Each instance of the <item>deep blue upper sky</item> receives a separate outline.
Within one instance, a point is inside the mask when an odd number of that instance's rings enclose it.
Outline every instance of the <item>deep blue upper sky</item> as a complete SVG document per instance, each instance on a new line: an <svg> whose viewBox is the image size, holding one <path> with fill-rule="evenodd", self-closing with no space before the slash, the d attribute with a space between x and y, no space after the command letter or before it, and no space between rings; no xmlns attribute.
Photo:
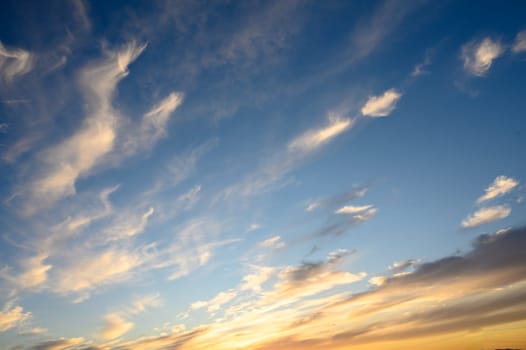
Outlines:
<svg viewBox="0 0 526 350"><path fill-rule="evenodd" d="M235 316L266 313L270 319L288 310L291 323L303 319L299 311L326 306L353 293L387 289L407 272L415 277L425 273L425 265L450 256L469 257L481 247L471 245L478 235L519 229L525 225L526 137L526 2L520 1L78 1L1 1L0 20L0 347L63 344L59 346L139 347L138 337L184 336L209 324L204 340L235 329ZM238 346L249 348L291 335L282 329L269 331L265 340L239 341ZM462 303L468 294L452 296L447 302ZM277 302L295 297L291 310ZM300 280L305 293L291 296ZM217 338L226 350L235 342ZM512 288L517 281L490 286ZM193 348L207 344L198 337Z"/></svg>

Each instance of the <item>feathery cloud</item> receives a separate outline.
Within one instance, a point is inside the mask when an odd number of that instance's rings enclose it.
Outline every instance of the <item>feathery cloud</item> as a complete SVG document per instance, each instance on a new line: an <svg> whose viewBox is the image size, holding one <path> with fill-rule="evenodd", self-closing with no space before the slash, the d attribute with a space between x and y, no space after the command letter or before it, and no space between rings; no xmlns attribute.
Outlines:
<svg viewBox="0 0 526 350"><path fill-rule="evenodd" d="M385 90L384 94L377 96L371 96L364 105L361 110L362 115L372 117L384 117L389 115L396 107L397 102L401 97L403 95L394 89L390 89L386 91Z"/></svg>
<svg viewBox="0 0 526 350"><path fill-rule="evenodd" d="M461 57L464 63L464 67L467 72L473 75L479 76L481 77L486 75L493 63L493 61L504 53L504 49L501 43L486 36L481 42L472 41L462 46L461 53Z"/></svg>
<svg viewBox="0 0 526 350"><path fill-rule="evenodd" d="M495 206L482 208L475 212L464 219L461 224L463 228L471 228L476 227L496 221L505 218L510 214L512 210L509 206L505 205L499 205Z"/></svg>
<svg viewBox="0 0 526 350"><path fill-rule="evenodd" d="M508 193L518 186L519 182L511 177L502 176L498 176L489 186L489 187L485 189L485 194L477 199L478 204L485 202L504 195Z"/></svg>

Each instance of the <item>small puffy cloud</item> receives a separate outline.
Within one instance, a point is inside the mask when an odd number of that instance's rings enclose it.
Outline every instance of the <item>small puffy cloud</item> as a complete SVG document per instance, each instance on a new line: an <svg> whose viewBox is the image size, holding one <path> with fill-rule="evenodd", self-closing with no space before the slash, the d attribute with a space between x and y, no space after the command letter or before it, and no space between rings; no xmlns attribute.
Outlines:
<svg viewBox="0 0 526 350"><path fill-rule="evenodd" d="M489 70L494 60L496 59L504 53L504 49L499 41L495 41L488 37L479 42L472 41L464 45L461 50L461 57L464 63L464 67L467 72L473 75L480 76L484 76Z"/></svg>
<svg viewBox="0 0 526 350"><path fill-rule="evenodd" d="M511 177L502 176L498 176L489 186L489 187L485 189L485 194L476 200L478 204L482 203L503 195L509 192L518 186L519 182Z"/></svg>
<svg viewBox="0 0 526 350"><path fill-rule="evenodd" d="M488 207L482 208L465 218L461 223L462 227L467 228L471 228L476 227L496 221L507 217L511 212L511 207L504 205L497 205L499 206Z"/></svg>
<svg viewBox="0 0 526 350"><path fill-rule="evenodd" d="M362 108L361 111L362 115L372 117L383 117L387 116L395 109L397 102L400 98L403 95L394 89L389 89L381 95L377 96L371 96Z"/></svg>
<svg viewBox="0 0 526 350"><path fill-rule="evenodd" d="M31 312L24 312L22 306L14 306L13 307L11 303L7 303L4 307L2 311L0 311L0 333L8 330L18 326L22 323L27 320L31 317Z"/></svg>
<svg viewBox="0 0 526 350"><path fill-rule="evenodd" d="M27 51L20 49L7 49L0 41L0 79L8 83L12 82L16 77L26 74L31 71L34 65L34 56Z"/></svg>
<svg viewBox="0 0 526 350"><path fill-rule="evenodd" d="M310 130L291 141L288 146L289 151L297 151L307 153L313 151L345 131L352 126L352 120L347 118L342 118L336 115L331 115L329 118L329 124L323 128Z"/></svg>
<svg viewBox="0 0 526 350"><path fill-rule="evenodd" d="M517 34L513 45L512 48L512 52L515 53L520 53L526 51L526 30L523 30Z"/></svg>
<svg viewBox="0 0 526 350"><path fill-rule="evenodd" d="M371 278L370 278L368 282L372 285L375 286L379 286L377 287L384 285L387 280L387 278L383 276L375 276Z"/></svg>
<svg viewBox="0 0 526 350"><path fill-rule="evenodd" d="M117 314L113 313L105 316L105 324L103 329L101 333L102 337L107 340L116 338L121 336L131 330L134 326L134 324L124 319Z"/></svg>
<svg viewBox="0 0 526 350"><path fill-rule="evenodd" d="M274 247L274 248L278 249L283 248L285 247L285 243L281 241L281 237L279 236L274 236L260 243L260 246L264 248Z"/></svg>

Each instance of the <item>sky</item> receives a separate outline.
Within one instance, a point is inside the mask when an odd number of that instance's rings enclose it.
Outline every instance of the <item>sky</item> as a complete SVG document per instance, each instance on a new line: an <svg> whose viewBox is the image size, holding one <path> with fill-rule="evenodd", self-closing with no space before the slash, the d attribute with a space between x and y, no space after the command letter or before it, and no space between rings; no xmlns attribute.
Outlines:
<svg viewBox="0 0 526 350"><path fill-rule="evenodd" d="M51 1L5 0L0 3L0 350L234 349L273 350L316 349L526 349L526 3L522 1L367 1L253 0Z"/></svg>

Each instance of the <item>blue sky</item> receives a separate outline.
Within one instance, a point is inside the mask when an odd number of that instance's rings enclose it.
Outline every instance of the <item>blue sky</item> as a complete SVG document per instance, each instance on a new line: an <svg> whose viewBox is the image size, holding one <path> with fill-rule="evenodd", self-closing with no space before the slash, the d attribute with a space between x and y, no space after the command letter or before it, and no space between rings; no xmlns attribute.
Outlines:
<svg viewBox="0 0 526 350"><path fill-rule="evenodd" d="M4 1L0 7L0 349L238 349L351 349L365 345L379 349L433 347L439 348L526 347L526 338L520 334L526 325L525 215L526 85L526 6L523 2L413 1L283 1L49 1Z"/></svg>

